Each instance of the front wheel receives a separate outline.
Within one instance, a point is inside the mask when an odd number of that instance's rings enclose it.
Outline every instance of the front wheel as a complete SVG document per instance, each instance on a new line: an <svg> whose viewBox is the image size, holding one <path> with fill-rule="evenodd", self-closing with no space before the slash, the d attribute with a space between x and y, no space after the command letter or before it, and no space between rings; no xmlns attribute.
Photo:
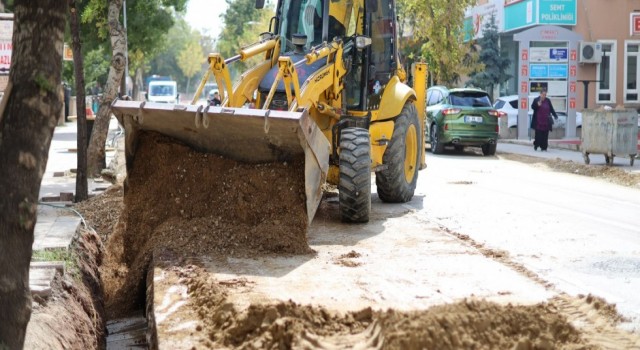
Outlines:
<svg viewBox="0 0 640 350"><path fill-rule="evenodd" d="M411 103L407 103L400 114L395 121L393 134L383 156L383 164L387 167L383 170L376 172L376 181L378 197L385 202L400 203L407 202L412 199L416 186L418 174L418 170L423 143L420 127L415 106Z"/></svg>
<svg viewBox="0 0 640 350"><path fill-rule="evenodd" d="M368 222L371 208L371 153L370 135L367 129L354 127L351 127L341 130L340 145L339 164L340 174L338 187L339 191L339 204L342 221L356 223L363 223Z"/></svg>

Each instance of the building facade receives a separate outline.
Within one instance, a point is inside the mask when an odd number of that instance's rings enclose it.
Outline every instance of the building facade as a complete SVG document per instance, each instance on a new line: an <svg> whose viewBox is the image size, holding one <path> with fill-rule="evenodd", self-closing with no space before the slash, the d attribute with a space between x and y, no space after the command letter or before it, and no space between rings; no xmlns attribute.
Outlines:
<svg viewBox="0 0 640 350"><path fill-rule="evenodd" d="M575 112L587 108L597 108L601 106L623 106L627 108L640 109L640 70L638 66L640 61L640 0L479 0L476 5L466 11L465 30L468 39L481 37L483 25L494 15L500 34L500 44L503 52L511 61L509 72L512 78L494 92L494 96L518 95L524 107L526 96L537 93L541 88L547 88L557 110L567 112L567 137L576 136L569 129L569 125L575 125Z"/></svg>

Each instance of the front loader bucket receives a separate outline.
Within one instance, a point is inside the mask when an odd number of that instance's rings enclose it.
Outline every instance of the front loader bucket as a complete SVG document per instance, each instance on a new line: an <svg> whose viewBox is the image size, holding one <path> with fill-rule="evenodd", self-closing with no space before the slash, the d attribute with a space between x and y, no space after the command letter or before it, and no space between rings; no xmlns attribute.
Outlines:
<svg viewBox="0 0 640 350"><path fill-rule="evenodd" d="M197 150L212 153L245 163L265 163L283 161L304 156L305 162L305 187L308 222L312 221L322 196L322 187L326 178L329 164L330 144L306 111L297 112L191 105L179 105L134 101L116 100L111 109L125 129L126 140L125 149L127 168L131 166L136 150L137 136L140 130L154 131L179 140Z"/></svg>

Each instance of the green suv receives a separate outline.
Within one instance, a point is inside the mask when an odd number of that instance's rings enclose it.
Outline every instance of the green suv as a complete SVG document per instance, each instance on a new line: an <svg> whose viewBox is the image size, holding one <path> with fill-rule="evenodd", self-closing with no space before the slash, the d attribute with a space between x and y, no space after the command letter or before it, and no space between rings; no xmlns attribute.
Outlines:
<svg viewBox="0 0 640 350"><path fill-rule="evenodd" d="M427 90L427 119L425 131L425 140L430 140L432 154L439 154L443 152L445 146L452 146L458 151L462 151L465 146L481 147L485 156L495 155L499 129L498 118L504 113L493 109L489 95L485 91L473 88L461 88L449 89L443 86L433 86Z"/></svg>

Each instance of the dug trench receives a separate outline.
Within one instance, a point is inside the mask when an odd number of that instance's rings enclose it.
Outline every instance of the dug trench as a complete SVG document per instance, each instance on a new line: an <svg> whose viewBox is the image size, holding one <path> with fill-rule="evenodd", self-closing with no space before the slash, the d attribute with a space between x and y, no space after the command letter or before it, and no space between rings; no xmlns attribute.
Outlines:
<svg viewBox="0 0 640 350"><path fill-rule="evenodd" d="M210 154L203 154L158 134L143 134L140 138L134 162L124 187L114 186L103 194L78 207L105 242L105 256L100 265L107 317L112 320L145 309L146 279L151 261L163 268L168 278L185 287L188 306L197 319L194 332L181 343L189 348L240 348L244 349L315 348L334 349L357 348L408 349L436 348L441 349L590 349L603 348L602 343L595 343L575 325L595 319L614 326L616 318L603 316L597 310L616 310L600 299L566 297L534 305L502 305L472 298L417 311L378 310L375 306L347 312L274 299L241 307L232 303L230 297L239 285L246 285L247 281L241 278L232 282L217 280L202 267L201 256L224 258L280 255L313 257L315 253L308 244L302 165L296 161L257 165L242 164ZM354 252L341 258L347 260L358 255Z"/></svg>

